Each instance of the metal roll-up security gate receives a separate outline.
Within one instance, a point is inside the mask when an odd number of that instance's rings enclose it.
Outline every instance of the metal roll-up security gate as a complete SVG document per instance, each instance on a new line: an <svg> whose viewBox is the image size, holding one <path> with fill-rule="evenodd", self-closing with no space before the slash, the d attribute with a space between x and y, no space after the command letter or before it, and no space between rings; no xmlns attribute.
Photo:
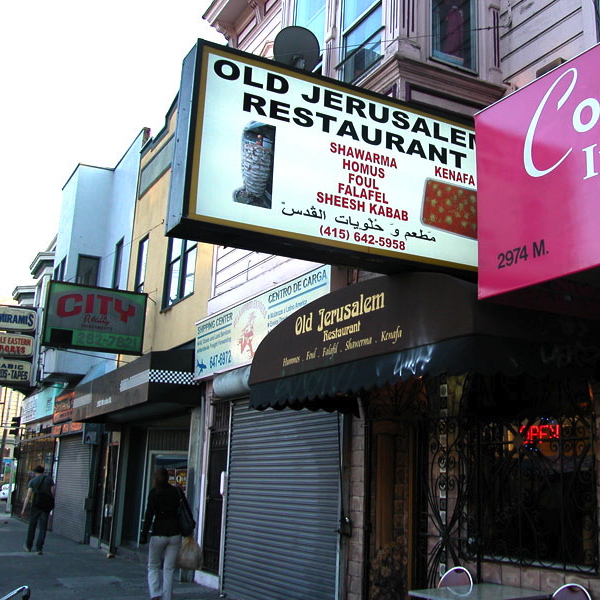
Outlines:
<svg viewBox="0 0 600 600"><path fill-rule="evenodd" d="M282 411L257 411L249 408L247 400L234 403L232 417L222 580L222 591L229 596L242 600L331 600L336 594L340 478L338 436L338 415L334 413L286 410Z"/></svg>
<svg viewBox="0 0 600 600"><path fill-rule="evenodd" d="M86 518L85 501L88 495L89 488L91 456L91 445L82 444L82 435L74 435L60 438L60 442L56 480L56 499L53 517L53 531L79 543L84 543Z"/></svg>

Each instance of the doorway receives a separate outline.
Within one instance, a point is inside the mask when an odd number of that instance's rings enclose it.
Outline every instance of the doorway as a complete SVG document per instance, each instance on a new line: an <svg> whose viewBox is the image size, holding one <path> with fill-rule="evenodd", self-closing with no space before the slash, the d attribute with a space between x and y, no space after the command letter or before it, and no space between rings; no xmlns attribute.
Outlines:
<svg viewBox="0 0 600 600"><path fill-rule="evenodd" d="M169 475L169 484L181 487L185 494L187 490L188 455L178 452L151 451L148 463L148 471L146 475L146 492L141 498L146 498L149 491L154 485L154 474L157 468L162 467L166 469Z"/></svg>
<svg viewBox="0 0 600 600"><path fill-rule="evenodd" d="M209 438L209 447L207 473L207 482L203 539L204 570L214 574L218 574L221 543L222 515L223 509L222 481L223 475L227 470L227 465L229 441L230 404L227 400L212 404L212 414Z"/></svg>
<svg viewBox="0 0 600 600"><path fill-rule="evenodd" d="M103 433L100 440L98 474L95 491L91 531L91 536L97 538L99 545L110 549L113 533L113 520L119 456L119 442L111 439L111 433Z"/></svg>
<svg viewBox="0 0 600 600"><path fill-rule="evenodd" d="M422 379L415 378L373 390L368 396L366 452L366 503L365 516L367 535L367 597L371 600L383 600L389 598L403 598L414 583L415 523L418 519L417 500L415 492L417 473L415 469L415 461L419 415L427 405L427 389Z"/></svg>

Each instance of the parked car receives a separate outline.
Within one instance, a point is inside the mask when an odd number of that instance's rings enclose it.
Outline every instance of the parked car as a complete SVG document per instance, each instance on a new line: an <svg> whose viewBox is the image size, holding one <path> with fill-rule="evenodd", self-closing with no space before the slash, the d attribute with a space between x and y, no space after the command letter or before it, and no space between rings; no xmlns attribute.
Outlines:
<svg viewBox="0 0 600 600"><path fill-rule="evenodd" d="M8 483L6 484L2 484L1 488L0 489L0 501L7 501L9 493L13 491L14 487L14 484L10 484Z"/></svg>

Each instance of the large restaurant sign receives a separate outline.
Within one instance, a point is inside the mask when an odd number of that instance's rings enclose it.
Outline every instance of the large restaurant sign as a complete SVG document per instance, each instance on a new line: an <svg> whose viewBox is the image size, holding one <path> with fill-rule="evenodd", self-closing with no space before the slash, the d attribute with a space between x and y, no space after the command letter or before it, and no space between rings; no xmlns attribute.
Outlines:
<svg viewBox="0 0 600 600"><path fill-rule="evenodd" d="M476 270L477 263L476 175L474 129L446 115L422 112L394 100L237 51L200 41L184 62L167 223L167 235L265 251L322 262L367 266L380 271L398 270L399 261L434 264L455 269Z"/></svg>
<svg viewBox="0 0 600 600"><path fill-rule="evenodd" d="M51 281L49 287L41 342L44 346L87 349L103 352L130 354L142 354L142 348L147 296L142 294L111 289L86 286L56 281Z"/></svg>
<svg viewBox="0 0 600 600"><path fill-rule="evenodd" d="M479 298L485 298L571 275L600 266L600 148L598 141L600 130L600 90L598 86L598 66L600 59L600 45L591 49L476 115L479 231Z"/></svg>

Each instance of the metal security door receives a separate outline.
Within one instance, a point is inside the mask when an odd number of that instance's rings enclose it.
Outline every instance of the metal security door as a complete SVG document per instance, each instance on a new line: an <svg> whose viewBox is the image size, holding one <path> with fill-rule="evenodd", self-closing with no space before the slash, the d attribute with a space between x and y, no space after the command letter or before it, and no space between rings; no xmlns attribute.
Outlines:
<svg viewBox="0 0 600 600"><path fill-rule="evenodd" d="M339 513L339 473L338 418L336 413L287 410L258 411L248 408L248 402L234 403L233 409L225 521L225 541L222 577L222 591L231 597L246 600L331 600L336 597Z"/></svg>
<svg viewBox="0 0 600 600"><path fill-rule="evenodd" d="M62 437L60 441L56 482L56 505L53 515L53 531L79 543L84 543L85 539L86 514L85 503L89 491L91 456L91 446L83 444L81 435Z"/></svg>

